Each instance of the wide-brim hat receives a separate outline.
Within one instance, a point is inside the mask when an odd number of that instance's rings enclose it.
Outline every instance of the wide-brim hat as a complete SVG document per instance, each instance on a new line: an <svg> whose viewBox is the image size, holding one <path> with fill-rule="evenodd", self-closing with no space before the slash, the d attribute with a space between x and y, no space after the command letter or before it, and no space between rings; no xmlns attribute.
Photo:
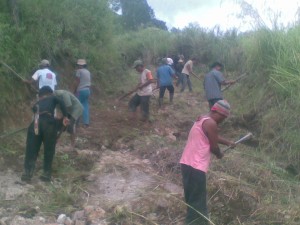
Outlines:
<svg viewBox="0 0 300 225"><path fill-rule="evenodd" d="M77 61L77 65L81 65L82 66L87 64L85 59L78 59Z"/></svg>

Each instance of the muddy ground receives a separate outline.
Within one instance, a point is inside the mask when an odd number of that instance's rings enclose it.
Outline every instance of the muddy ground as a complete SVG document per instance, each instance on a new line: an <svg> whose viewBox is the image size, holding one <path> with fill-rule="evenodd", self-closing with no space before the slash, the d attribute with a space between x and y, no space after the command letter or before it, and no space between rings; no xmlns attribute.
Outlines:
<svg viewBox="0 0 300 225"><path fill-rule="evenodd" d="M57 146L57 152L53 168L53 180L48 185L38 180L38 176L41 172L42 163L41 154L37 164L37 171L31 184L20 183L26 134L20 133L9 139L2 140L1 149L3 153L0 158L0 225L39 224L55 224L60 214L66 214L74 224L118 224L122 225L139 224L183 224L186 206L183 200L183 192L181 182L180 168L178 163L190 129L197 116L207 112L208 107L200 93L176 93L173 105L168 104L166 96L163 109L158 109L156 104L157 92L152 98L150 125L132 119L127 111L127 99L117 103L113 100L103 101L92 106L91 113L91 126L87 129L79 129L75 149L71 149L68 135L64 134ZM259 152L259 135L254 140L231 151L221 160L213 159L211 169L208 174L208 202L212 224L300 224L300 213L299 182L266 156ZM245 127L245 121L233 112L232 118L222 125L220 131L224 136L235 140L249 132L249 128ZM255 125L251 124L250 131L256 133Z"/></svg>

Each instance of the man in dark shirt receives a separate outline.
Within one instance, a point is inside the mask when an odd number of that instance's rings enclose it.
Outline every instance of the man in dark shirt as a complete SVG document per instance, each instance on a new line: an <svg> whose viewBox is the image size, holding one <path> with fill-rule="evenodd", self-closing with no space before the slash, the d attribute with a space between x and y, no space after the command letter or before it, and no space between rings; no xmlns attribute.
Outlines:
<svg viewBox="0 0 300 225"><path fill-rule="evenodd" d="M211 65L211 71L205 75L204 80L204 88L206 97L209 104L209 108L210 108L218 101L223 99L222 91L221 90L221 86L235 83L235 81L233 80L226 80L221 72L224 66L220 62L216 62Z"/></svg>
<svg viewBox="0 0 300 225"><path fill-rule="evenodd" d="M57 132L56 122L54 116L54 111L56 106L59 105L64 116L63 121L64 125L67 125L69 121L67 117L67 113L65 105L63 101L58 97L53 95L53 90L48 86L43 86L39 91L39 99L37 103L33 106L33 112L39 116L37 128L39 129L35 132L35 120L31 123L28 129L27 135L26 150L24 164L24 172L22 175L21 180L24 181L29 182L32 178L35 167L35 165L42 142L44 145L44 154L43 173L40 178L43 181L51 181L52 162L54 157L55 151Z"/></svg>

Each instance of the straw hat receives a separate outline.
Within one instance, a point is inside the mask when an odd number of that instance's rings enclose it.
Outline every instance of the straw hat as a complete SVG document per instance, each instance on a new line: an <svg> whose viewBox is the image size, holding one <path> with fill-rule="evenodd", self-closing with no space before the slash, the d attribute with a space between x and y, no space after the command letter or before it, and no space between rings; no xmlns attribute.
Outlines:
<svg viewBox="0 0 300 225"><path fill-rule="evenodd" d="M78 59L77 61L77 65L81 65L82 66L87 64L85 59Z"/></svg>

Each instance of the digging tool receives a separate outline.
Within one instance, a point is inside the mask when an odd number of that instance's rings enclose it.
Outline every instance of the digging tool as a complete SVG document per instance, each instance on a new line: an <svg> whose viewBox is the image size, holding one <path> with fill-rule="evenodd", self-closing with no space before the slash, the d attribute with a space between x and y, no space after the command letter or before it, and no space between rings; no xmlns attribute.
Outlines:
<svg viewBox="0 0 300 225"><path fill-rule="evenodd" d="M196 75L197 74L192 73L193 76L200 80L202 79Z"/></svg>
<svg viewBox="0 0 300 225"><path fill-rule="evenodd" d="M122 100L128 96L132 94L138 90L138 88L135 88L135 89L123 95L117 99L117 101L121 101Z"/></svg>
<svg viewBox="0 0 300 225"><path fill-rule="evenodd" d="M238 144L244 141L251 139L253 136L253 134L252 133L248 133L248 134L236 141L235 144ZM232 149L232 147L230 146L228 147L223 151L224 153L228 151L230 149Z"/></svg>
<svg viewBox="0 0 300 225"><path fill-rule="evenodd" d="M246 73L245 73L241 75L233 81L235 81L235 83L230 84L223 88L222 88L221 92L222 90L222 92L228 89L233 85L239 81L240 80L248 74Z"/></svg>
<svg viewBox="0 0 300 225"><path fill-rule="evenodd" d="M8 69L15 75L24 82L26 82L26 80L14 70L8 65L4 62L0 60L0 63L3 65ZM38 90L34 87L31 85L30 86L33 90L37 92Z"/></svg>
<svg viewBox="0 0 300 225"><path fill-rule="evenodd" d="M28 127L23 127L25 128L21 128L7 133L0 135L0 139L13 135L22 131L26 130Z"/></svg>
<svg viewBox="0 0 300 225"><path fill-rule="evenodd" d="M25 79L16 72L9 66L4 62L2 61L0 61L1 64L3 65L12 72L19 78L23 81L25 81Z"/></svg>

